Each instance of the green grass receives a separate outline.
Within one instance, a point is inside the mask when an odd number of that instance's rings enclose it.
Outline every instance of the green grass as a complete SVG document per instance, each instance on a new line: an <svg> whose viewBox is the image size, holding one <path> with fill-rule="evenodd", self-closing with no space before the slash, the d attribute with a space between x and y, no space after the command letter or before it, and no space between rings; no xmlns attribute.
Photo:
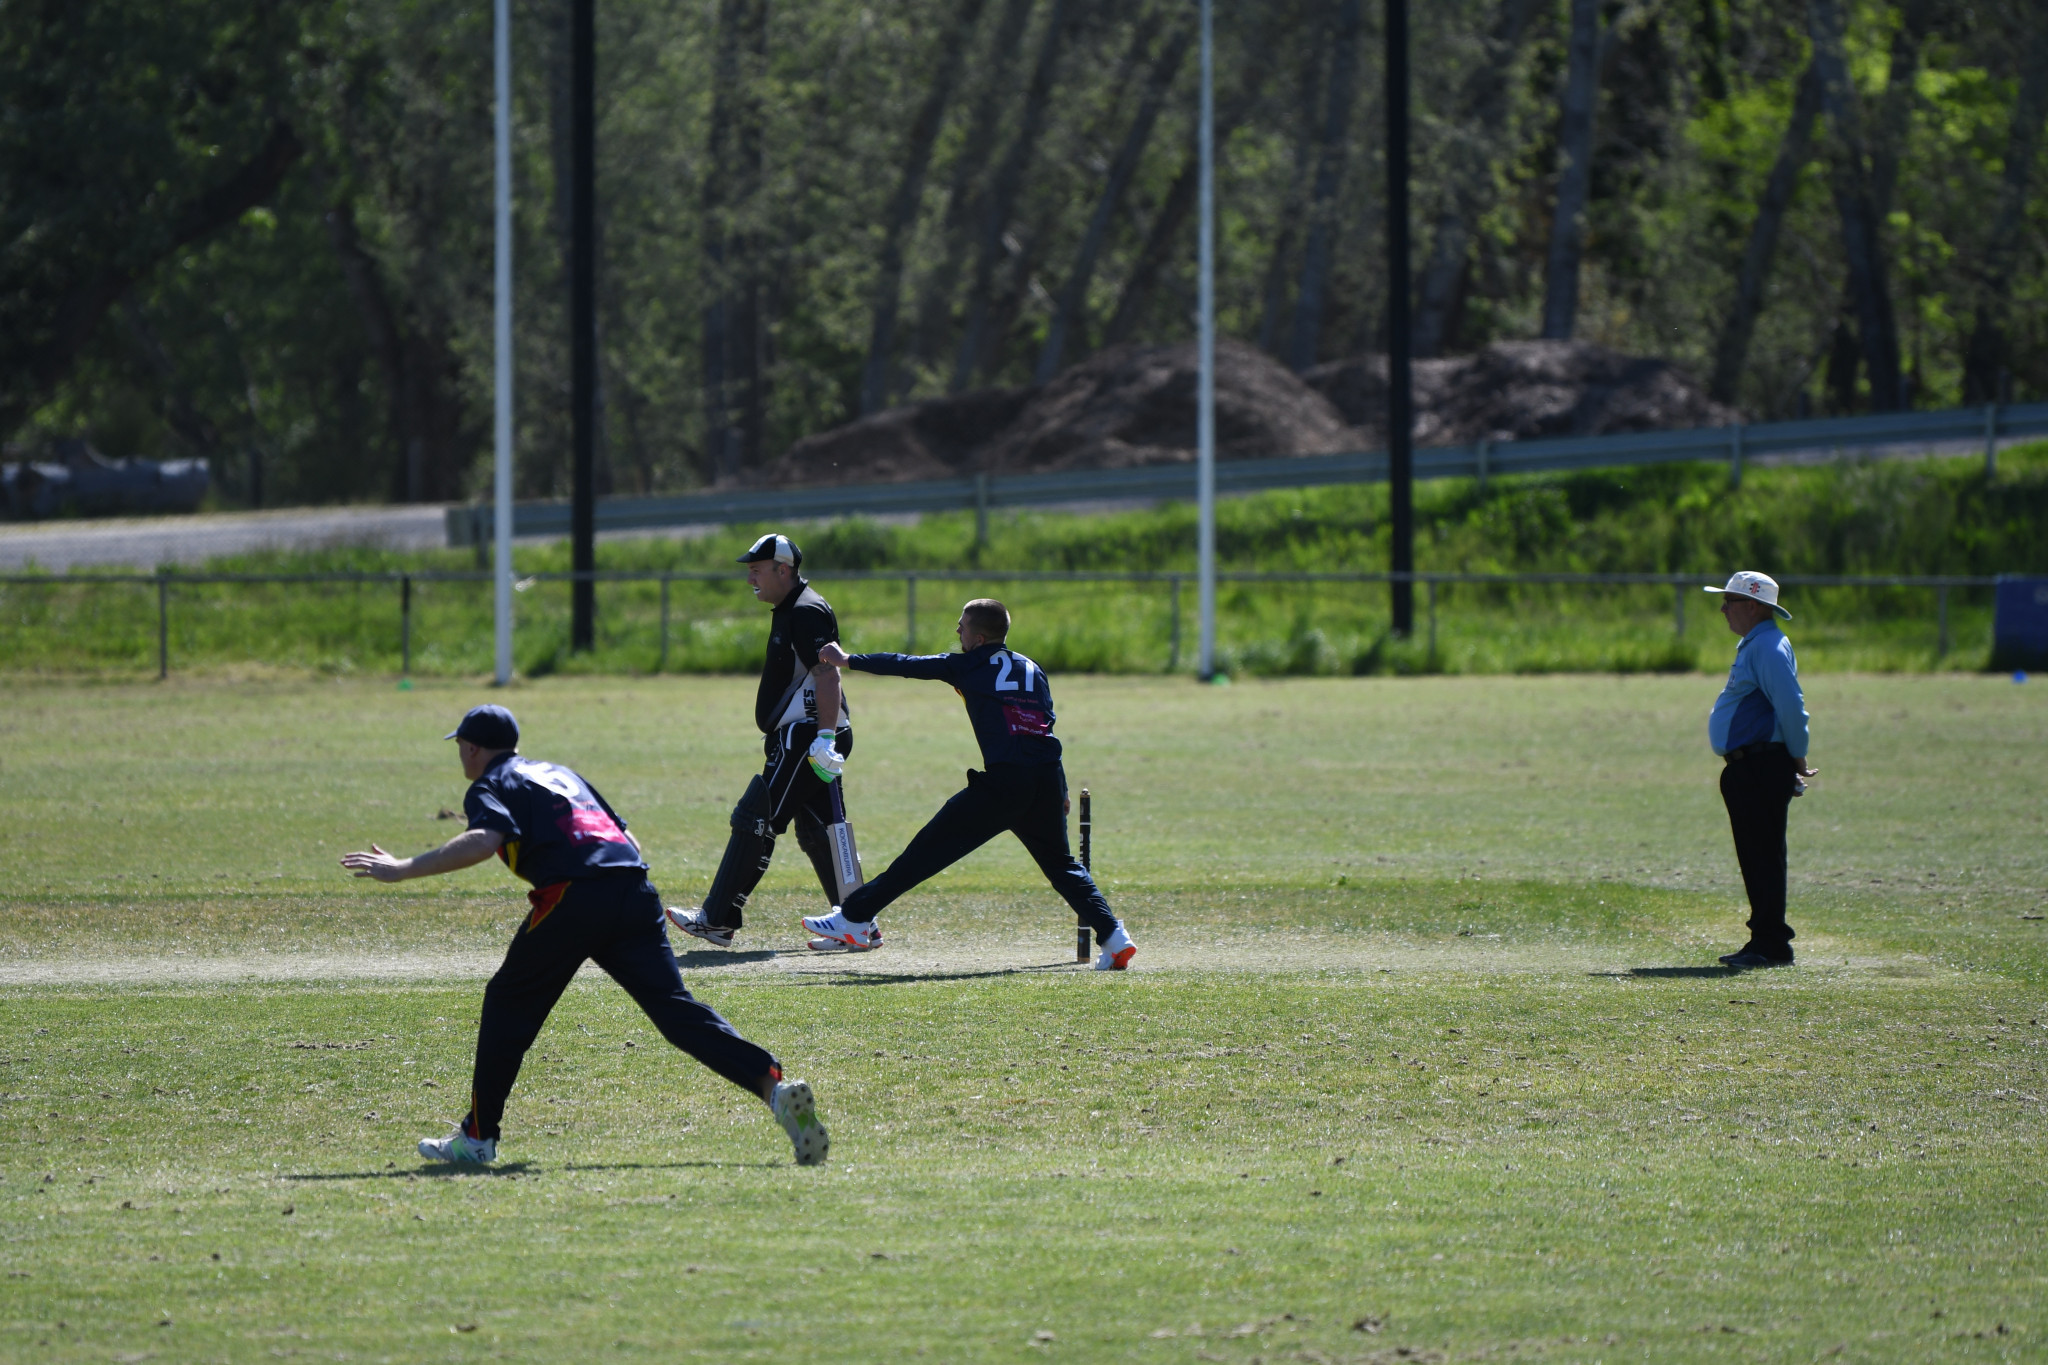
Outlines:
<svg viewBox="0 0 2048 1365"><path fill-rule="evenodd" d="M1099 871L1141 943L1140 971L1109 978L1058 967L1072 922L1008 844L993 845L887 913L891 948L841 965L690 958L692 986L816 1083L836 1141L825 1171L797 1170L760 1106L671 1052L608 982L586 979L558 1007L512 1097L501 1172L445 1175L410 1153L462 1107L481 977L524 905L499 868L388 889L343 878L334 857L371 840L409 851L445 836L463 784L439 736L475 691L343 681L11 686L0 741L10 812L0 972L0 1359L939 1359L944 1360L2013 1360L2042 1358L2048 1195L2037 1161L2047 1115L2048 902L2042 694L1995 678L1814 678L1819 785L1792 810L1799 968L1732 978L1708 967L1740 934L1739 892L1701 732L1712 683L1688 677L1308 680L1203 688L1172 680L1062 678L1057 687L1073 779L1097 794ZM749 768L746 680L546 680L515 691L530 750L582 767L633 822L672 901L700 894ZM893 855L973 756L945 689L858 678L850 798L871 870ZM741 947L795 947L788 919L817 894L783 849ZM180 974L224 962L249 981Z"/></svg>
<svg viewBox="0 0 2048 1365"><path fill-rule="evenodd" d="M1668 466L1498 479L1483 490L1466 480L1431 481L1417 491L1417 567L1437 571L1685 572L1715 582L1739 565L1788 574L1974 574L2048 571L2048 443L2006 451L1996 482L1972 458L1869 462L1754 470L1735 488L1719 465ZM959 601L979 591L1000 594L1033 630L1035 655L1055 671L1151 674L1194 668L1194 591L1183 594L1179 651L1167 586L1021 584L1002 575L1027 569L1193 572L1193 509L1176 504L1110 515L1026 514L992 517L988 543L976 546L971 515L928 516L913 527L852 521L798 528L812 574L837 607L848 639L870 648L900 648L912 634L903 584L839 579L846 571L973 570L985 580L922 585L914 637L919 648L944 647ZM1226 584L1219 595L1219 663L1231 674L1259 676L1447 673L1676 672L1715 667L1724 640L1708 599L1692 593L1678 632L1671 589L1552 586L1441 589L1433 652L1421 593L1416 637L1392 639L1385 587ZM765 620L730 561L760 526L697 539L620 541L599 546L599 567L620 570L718 570L728 582L674 584L666 655L656 584L601 585L595 649L570 653L567 585L535 583L519 597L517 667L527 675L739 672L757 662ZM252 661L330 676L391 675L402 667L398 585L182 585L172 591L168 642L173 669L236 670ZM1990 593L1976 588L1950 594L1952 652L1940 653L1935 593L1921 588L1794 590L1803 664L1809 671L1980 669L1989 663ZM0 588L0 667L11 673L131 675L156 668L155 587L91 583L81 576ZM1226 499L1219 508L1218 559L1229 570L1385 570L1390 542L1385 488L1349 486ZM418 676L474 676L492 669L489 585L429 582L415 585L412 672ZM327 550L218 560L210 569L251 572L472 569L471 554ZM521 549L521 575L569 568L566 545Z"/></svg>

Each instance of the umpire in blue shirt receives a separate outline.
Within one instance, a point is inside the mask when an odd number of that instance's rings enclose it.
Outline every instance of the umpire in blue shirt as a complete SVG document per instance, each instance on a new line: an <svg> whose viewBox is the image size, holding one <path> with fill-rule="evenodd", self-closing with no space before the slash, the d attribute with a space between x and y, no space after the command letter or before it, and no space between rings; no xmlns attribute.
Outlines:
<svg viewBox="0 0 2048 1365"><path fill-rule="evenodd" d="M1792 619L1779 600L1779 584L1763 573L1740 570L1722 587L1706 587L1706 592L1724 595L1720 609L1731 631L1741 637L1727 681L1711 712L1708 725L1710 745L1725 760L1720 785L1751 910L1749 943L1719 960L1734 968L1763 968L1792 964L1794 932L1786 922L1788 805L1818 770L1808 765L1808 720L1793 649L1774 618Z"/></svg>

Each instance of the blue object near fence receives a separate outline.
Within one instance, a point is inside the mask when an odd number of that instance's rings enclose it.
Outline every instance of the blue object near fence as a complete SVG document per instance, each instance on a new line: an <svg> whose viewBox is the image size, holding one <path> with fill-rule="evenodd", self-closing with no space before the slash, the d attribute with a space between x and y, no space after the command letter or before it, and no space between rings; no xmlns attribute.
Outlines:
<svg viewBox="0 0 2048 1365"><path fill-rule="evenodd" d="M1996 582L1993 636L1994 667L2011 668L2048 666L2048 576L2000 575Z"/></svg>

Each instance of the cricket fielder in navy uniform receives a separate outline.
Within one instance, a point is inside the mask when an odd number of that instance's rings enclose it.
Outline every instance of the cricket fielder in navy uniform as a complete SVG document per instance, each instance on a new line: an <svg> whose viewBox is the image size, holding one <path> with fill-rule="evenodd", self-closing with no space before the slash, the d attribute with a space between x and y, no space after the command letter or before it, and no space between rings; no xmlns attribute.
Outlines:
<svg viewBox="0 0 2048 1365"><path fill-rule="evenodd" d="M755 720L764 737L765 767L753 778L733 811L728 845L700 909L668 908L668 921L684 932L720 947L729 947L743 923L743 907L770 865L776 838L795 824L797 842L811 861L829 905L839 904L860 882L858 859L844 812L841 774L854 740L838 668L821 660L820 649L839 639L833 608L800 575L802 552L786 535L763 535L740 558L755 596L772 608L766 656L757 692Z"/></svg>
<svg viewBox="0 0 2048 1365"><path fill-rule="evenodd" d="M1733 968L1766 968L1793 964L1793 931L1787 922L1787 829L1789 805L1818 770L1808 765L1809 723L1792 647L1773 618L1793 619L1779 601L1779 585L1766 574L1740 570L1722 587L1706 587L1705 592L1724 595L1720 609L1731 631L1741 637L1727 681L1709 716L1709 744L1725 761L1719 782L1751 911L1748 944L1719 960Z"/></svg>
<svg viewBox="0 0 2048 1365"><path fill-rule="evenodd" d="M792 1139L797 1165L823 1164L830 1145L808 1083L784 1080L777 1058L745 1038L713 1009L693 998L682 980L664 928L662 906L636 840L606 801L577 772L517 754L518 723L503 706L480 706L467 713L453 734L464 773L471 781L463 804L469 828L439 848L411 858L396 858L378 847L345 855L340 864L360 877L392 882L460 870L497 855L511 871L531 884L529 911L483 996L469 1112L447 1137L420 1141L420 1155L436 1161L488 1164L496 1160L502 1112L523 1060L555 1003L586 959L593 960L632 996L668 1041L723 1077L763 1099Z"/></svg>
<svg viewBox="0 0 2048 1365"><path fill-rule="evenodd" d="M837 944L856 949L880 944L875 914L899 897L1007 829L1016 835L1049 881L1095 936L1100 950L1096 970L1124 970L1137 950L1086 868L1071 854L1066 828L1067 790L1049 683L1042 667L1007 645L1010 615L998 600L978 599L966 603L956 626L960 653L920 656L878 652L849 656L835 644L819 651L826 662L874 674L950 682L962 697L985 764L983 771L968 771L968 786L951 798L882 874L858 888L828 915L803 919L816 947Z"/></svg>

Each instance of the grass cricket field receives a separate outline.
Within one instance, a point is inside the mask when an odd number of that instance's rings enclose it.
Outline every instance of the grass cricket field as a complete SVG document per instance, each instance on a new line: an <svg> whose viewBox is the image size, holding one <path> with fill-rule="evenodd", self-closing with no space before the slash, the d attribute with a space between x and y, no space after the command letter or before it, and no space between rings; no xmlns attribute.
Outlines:
<svg viewBox="0 0 2048 1365"><path fill-rule="evenodd" d="M797 1169L766 1109L667 1047L621 992L589 969L556 1009L512 1097L497 1169L430 1169L412 1150L463 1112L480 989L526 905L498 864L391 888L346 878L335 859L370 842L411 853L449 836L465 785L443 733L484 688L222 677L157 686L10 682L0 716L0 1361L685 1361L1993 1361L2048 1356L2048 685L1979 676L1812 678L1817 786L1791 810L1793 970L1730 976L1713 959L1743 942L1741 893L1703 725L1718 679L1699 675L1266 682L1056 678L1071 783L1094 790L1096 871L1142 950L1126 975L1075 968L1071 916L1005 840L887 911L888 948L859 958L806 956L795 917L820 903L806 863L787 839L734 953L685 951L689 984L816 1086L835 1143L826 1169ZM758 751L748 679L551 679L514 690L528 752L579 768L632 823L672 904L701 896ZM884 865L977 758L947 689L857 677L848 799L870 873Z"/></svg>

